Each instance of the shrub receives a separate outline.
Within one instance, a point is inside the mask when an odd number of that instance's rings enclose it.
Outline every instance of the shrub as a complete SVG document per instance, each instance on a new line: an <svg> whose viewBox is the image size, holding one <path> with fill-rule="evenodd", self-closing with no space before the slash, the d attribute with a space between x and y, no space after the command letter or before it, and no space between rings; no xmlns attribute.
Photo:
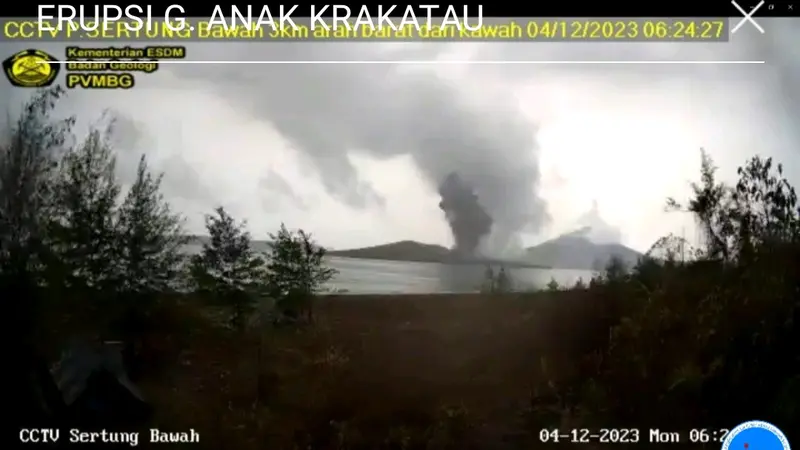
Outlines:
<svg viewBox="0 0 800 450"><path fill-rule="evenodd" d="M123 291L131 293L148 293L173 290L180 273L183 258L182 249L187 240L183 232L181 216L174 214L159 189L163 175L153 176L149 170L146 158L143 154L138 164L136 177L120 208L118 219L121 279L120 287Z"/></svg>
<svg viewBox="0 0 800 450"><path fill-rule="evenodd" d="M254 311L257 300L253 294L254 284L263 279L264 261L255 255L251 246L251 238L245 223L238 223L220 206L215 211L215 215L206 216L206 227L211 241L204 243L201 253L192 257L191 274L197 289L207 294L216 302L229 308L230 312L229 319L232 326L241 330L249 316Z"/></svg>
<svg viewBox="0 0 800 450"><path fill-rule="evenodd" d="M513 280L508 274L503 266L501 266L496 275L491 266L487 265L484 275L484 279L480 288L481 293L511 293L514 289Z"/></svg>
<svg viewBox="0 0 800 450"><path fill-rule="evenodd" d="M504 267L501 266L498 272L497 277L495 281L495 292L500 293L508 293L513 291L513 286L512 281L510 277L507 273Z"/></svg>
<svg viewBox="0 0 800 450"><path fill-rule="evenodd" d="M57 87L38 92L25 106L19 117L6 131L0 144L0 273L3 283L12 284L19 288L24 279L34 283L33 279L41 275L40 270L49 259L49 250L47 246L47 222L52 213L55 170L60 156L64 149L74 123L73 117L62 120L53 120L51 115L56 103L64 94L63 89Z"/></svg>
<svg viewBox="0 0 800 450"><path fill-rule="evenodd" d="M61 160L60 167L54 190L54 214L49 219L49 234L52 246L58 257L60 281L70 288L112 289L118 275L115 270L118 266L116 216L120 187L115 176L115 159L105 133L93 128L80 146L67 152Z"/></svg>
<svg viewBox="0 0 800 450"><path fill-rule="evenodd" d="M277 234L270 234L271 246L267 259L266 274L266 291L276 302L276 306L286 319L296 320L304 317L309 321L313 320L313 296L322 289L323 284L331 280L336 273L335 269L326 266L324 259L326 253L325 249L314 242L311 235L302 230L290 231L282 224Z"/></svg>
<svg viewBox="0 0 800 450"><path fill-rule="evenodd" d="M649 253L629 274L611 267L589 287L615 319L607 339L597 343L577 364L576 372L567 377L551 379L552 403L540 396L535 409L541 416L556 409L573 421L586 427L633 426L687 429L700 422L706 427L730 427L754 417L766 418L785 430L798 421L798 378L800 358L796 328L800 307L796 299L800 256L799 214L795 192L782 175L782 167L757 157L738 170L739 182L733 187L716 182L712 159L703 153L700 183L693 185L694 194L685 207L671 199L668 206L693 213L703 231L705 245L687 260L668 255L658 258ZM667 237L657 244L661 248L686 250Z"/></svg>

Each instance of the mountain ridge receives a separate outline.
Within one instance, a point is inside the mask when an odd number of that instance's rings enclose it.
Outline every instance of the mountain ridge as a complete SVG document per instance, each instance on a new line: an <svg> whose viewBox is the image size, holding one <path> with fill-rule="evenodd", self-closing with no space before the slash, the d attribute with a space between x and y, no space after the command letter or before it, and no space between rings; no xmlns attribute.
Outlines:
<svg viewBox="0 0 800 450"><path fill-rule="evenodd" d="M505 265L509 267L548 268L583 270L601 270L613 256L620 259L628 266L635 264L643 255L635 250L618 243L595 243L586 237L591 227L585 227L525 249L525 258L505 260L479 257L466 259L455 255L449 248L436 244L430 244L409 240L404 240L378 245L359 248L336 250L328 248L328 255L332 256L363 259L451 264L482 264ZM192 244L202 244L208 242L209 237L200 235L186 235ZM253 244L260 247L270 245L269 241L254 240Z"/></svg>
<svg viewBox="0 0 800 450"><path fill-rule="evenodd" d="M403 240L380 245L361 248L332 251L327 252L332 256L367 259L398 261L421 262L448 264L482 264L503 265L509 267L549 268L529 261L511 260L503 260L491 258L465 258L457 256L453 251L443 246L435 244L428 244L410 240Z"/></svg>
<svg viewBox="0 0 800 450"><path fill-rule="evenodd" d="M636 264L643 254L619 243L610 242L606 243L594 243L587 237L592 227L584 227L572 232L564 234L535 246L526 249L526 259L554 267L565 269L590 270L602 270L613 257L619 258L628 268Z"/></svg>

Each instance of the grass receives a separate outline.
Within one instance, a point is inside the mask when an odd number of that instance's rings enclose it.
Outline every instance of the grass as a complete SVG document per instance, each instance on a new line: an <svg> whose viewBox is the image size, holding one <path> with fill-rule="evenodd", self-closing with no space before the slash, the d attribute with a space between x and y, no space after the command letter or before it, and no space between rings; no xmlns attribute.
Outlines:
<svg viewBox="0 0 800 450"><path fill-rule="evenodd" d="M588 328L589 318L596 315L585 292L568 291L550 293L494 295L423 295L326 297L319 301L316 322L312 327L276 329L265 334L261 372L259 368L259 335L232 331L218 324L192 299L165 301L155 315L151 338L153 348L148 376L139 381L142 390L156 408L155 424L176 431L193 428L201 434L201 448L262 448L297 449L508 448L519 448L536 438L524 416L533 387L541 381L540 357L546 357L555 366L569 364L569 355L578 353ZM51 328L54 335L75 334L80 326L69 327ZM569 307L580 301L581 309Z"/></svg>

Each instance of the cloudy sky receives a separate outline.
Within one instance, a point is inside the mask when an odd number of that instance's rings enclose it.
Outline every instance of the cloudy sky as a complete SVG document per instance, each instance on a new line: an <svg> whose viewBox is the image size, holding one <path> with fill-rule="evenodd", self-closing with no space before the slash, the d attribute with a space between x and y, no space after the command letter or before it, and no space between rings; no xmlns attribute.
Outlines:
<svg viewBox="0 0 800 450"><path fill-rule="evenodd" d="M138 155L144 152L165 173L165 194L186 217L189 230L202 233L202 214L220 204L247 221L257 237L283 223L312 231L323 244L337 248L356 247L406 239L449 245L453 242L438 203L436 186L450 171L458 171L475 186L481 201L495 219L496 234L504 244L533 244L580 226L597 201L597 213L610 227L601 234L618 237L627 245L645 251L657 237L670 232L694 236L690 218L662 212L666 196L686 197L690 180L696 180L701 146L714 157L723 176L732 177L737 166L755 153L780 159L796 186L800 179L800 20L763 18L764 35L746 24L728 43L702 43L352 44L284 44L194 43L187 48L188 58L199 60L586 60L766 60L764 65L575 65L440 64L436 65L165 65L155 74L137 76L135 89L124 91L72 91L61 112L79 115L79 133L109 109L118 117L117 137L122 178L131 178ZM27 93L3 83L0 92L12 109L19 106ZM4 55L29 46L0 44ZM64 46L46 45L42 49L61 56Z"/></svg>

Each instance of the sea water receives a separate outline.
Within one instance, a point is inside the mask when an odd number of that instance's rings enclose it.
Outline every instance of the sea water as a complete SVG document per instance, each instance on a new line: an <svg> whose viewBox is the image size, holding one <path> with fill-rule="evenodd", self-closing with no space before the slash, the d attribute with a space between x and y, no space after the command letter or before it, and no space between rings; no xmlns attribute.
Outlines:
<svg viewBox="0 0 800 450"><path fill-rule="evenodd" d="M326 262L338 272L326 287L330 292L354 294L413 294L478 292L485 277L485 265L450 265L435 263L358 259L354 258L330 257ZM572 286L580 279L587 283L593 275L592 271L578 270L527 268L506 268L507 273L513 281L515 290L528 290L544 288L551 280L555 280L560 286ZM189 244L186 249L186 253L193 254L199 252L201 247L195 244Z"/></svg>

